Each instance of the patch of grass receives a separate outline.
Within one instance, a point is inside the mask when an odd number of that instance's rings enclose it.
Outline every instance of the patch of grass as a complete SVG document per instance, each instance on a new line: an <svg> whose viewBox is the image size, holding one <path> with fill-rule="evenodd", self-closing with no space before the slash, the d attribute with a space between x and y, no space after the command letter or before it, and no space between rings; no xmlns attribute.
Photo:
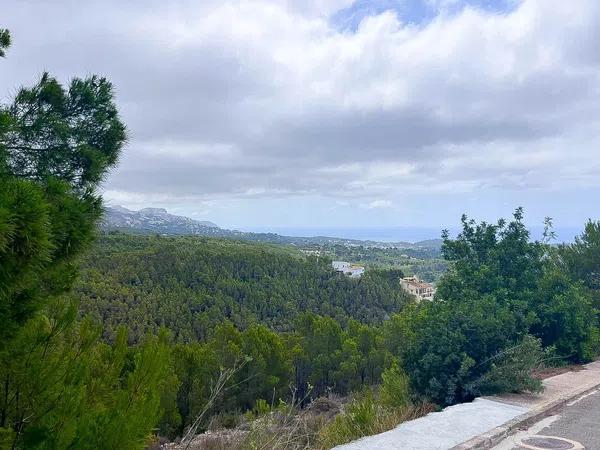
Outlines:
<svg viewBox="0 0 600 450"><path fill-rule="evenodd" d="M398 407L386 406L376 400L372 391L367 391L358 396L347 406L345 411L321 429L318 434L315 448L326 449L355 440L359 438L387 431L395 427L402 422L420 417L436 409L434 404L422 404L416 405L408 404Z"/></svg>
<svg viewBox="0 0 600 450"><path fill-rule="evenodd" d="M322 397L315 399L306 409L299 409L297 403L284 404L272 409L261 402L257 410L240 416L244 419L235 429L215 430L196 436L189 450L323 450L358 439L364 436L380 433L393 428L402 422L420 417L436 409L434 404L411 404L407 377L400 368L394 365L384 372L383 383L379 389L367 389L357 394L350 400L338 397ZM172 450L182 450L183 446L173 446Z"/></svg>

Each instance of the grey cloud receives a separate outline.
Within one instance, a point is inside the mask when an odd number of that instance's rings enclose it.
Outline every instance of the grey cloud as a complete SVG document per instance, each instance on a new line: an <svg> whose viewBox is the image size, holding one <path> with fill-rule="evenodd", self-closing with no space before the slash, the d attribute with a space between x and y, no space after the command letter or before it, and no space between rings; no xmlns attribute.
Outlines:
<svg viewBox="0 0 600 450"><path fill-rule="evenodd" d="M234 29L237 23L225 14L241 14L236 1L211 23L211 31L196 29L198 18L206 19L217 8L227 7L226 2L122 2L28 1L9 0L7 25L14 31L15 43L0 75L0 81L9 91L45 68L65 79L74 74L102 73L114 81L123 115L131 131L132 140L119 168L110 178L106 188L125 192L185 194L205 198L220 196L315 194L374 196L397 189L425 189L425 185L444 187L453 183L498 188L544 185L547 172L562 177L557 167L504 169L468 157L485 151L488 143L507 144L506 154L539 150L550 139L563 137L579 127L590 128L599 118L600 89L597 26L600 22L597 1L583 1L580 7L589 9L589 17L578 17L578 27L555 28L565 14L533 0L504 17L477 28L472 18L446 17L422 30L404 29L389 18L374 18L353 35L328 28L326 15L334 11L325 2L314 0L301 7L295 2L256 3L256 8L288 8L277 12L299 23L278 40L263 36L246 38ZM366 174L373 163L413 164L415 172L394 178ZM265 31L280 29L276 20L258 14L236 18ZM235 149L233 154L217 158L211 152L194 154L193 147L225 145ZM517 27L520 22L532 21L518 39L504 38L505 30ZM444 170L444 161L456 153L462 155L462 166ZM355 163L364 165L352 173L321 170ZM182 155L168 146L190 146L190 151ZM569 150L586 157L591 150L579 147ZM424 33L438 33L438 40L424 39ZM147 151L149 147L165 147L161 153ZM505 58L506 66L497 64L496 58ZM498 151L489 158L502 158ZM340 9L349 2L339 0ZM489 20L482 12L479 21Z"/></svg>
<svg viewBox="0 0 600 450"><path fill-rule="evenodd" d="M324 115L319 112L284 123L276 123L273 127L273 152L282 152L285 147L309 156L318 155L321 162L340 162L349 159L354 161L399 159L406 161L416 161L437 156L444 150L439 144L460 144L493 140L530 140L542 136L557 133L561 130L551 123L524 122L517 119L486 117L468 121L461 120L453 121L440 118L432 111L405 110L407 111L390 111L339 113L334 112Z"/></svg>

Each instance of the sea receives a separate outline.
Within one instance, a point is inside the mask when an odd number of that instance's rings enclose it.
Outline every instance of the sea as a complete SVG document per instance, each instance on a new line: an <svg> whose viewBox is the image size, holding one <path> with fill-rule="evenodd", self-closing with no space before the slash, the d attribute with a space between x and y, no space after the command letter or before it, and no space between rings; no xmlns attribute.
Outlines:
<svg viewBox="0 0 600 450"><path fill-rule="evenodd" d="M323 236L348 239L367 240L382 242L417 242L432 239L439 239L443 228L427 227L399 226L397 227L258 227L244 228L243 231L258 232L270 232L288 236L306 237ZM577 235L581 234L583 227L557 227L553 229L556 235L555 243L572 242ZM532 239L538 240L543 238L543 227L529 227ZM456 228L449 228L450 236L456 236L460 230Z"/></svg>

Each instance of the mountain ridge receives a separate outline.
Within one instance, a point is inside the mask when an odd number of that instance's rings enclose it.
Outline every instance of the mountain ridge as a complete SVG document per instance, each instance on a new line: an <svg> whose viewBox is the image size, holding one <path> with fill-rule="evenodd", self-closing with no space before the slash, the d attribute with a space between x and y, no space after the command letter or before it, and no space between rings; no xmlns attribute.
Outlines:
<svg viewBox="0 0 600 450"><path fill-rule="evenodd" d="M117 205L105 207L105 215L100 228L108 232L113 230L163 234L170 235L193 235L236 239L278 244L289 244L299 246L326 245L363 246L367 247L419 249L424 248L441 247L441 239L430 239L413 243L401 241L395 242L385 242L324 236L299 237L282 235L270 232L264 233L224 229L209 221L200 221L183 216L173 215L163 208L145 208L135 211Z"/></svg>

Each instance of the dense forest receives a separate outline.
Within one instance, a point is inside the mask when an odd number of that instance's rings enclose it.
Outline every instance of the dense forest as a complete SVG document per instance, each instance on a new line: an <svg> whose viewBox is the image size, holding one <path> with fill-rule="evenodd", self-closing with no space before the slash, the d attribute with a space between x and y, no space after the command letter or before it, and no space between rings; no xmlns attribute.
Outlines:
<svg viewBox="0 0 600 450"><path fill-rule="evenodd" d="M71 296L80 302L80 314L104 323L104 339L110 342L121 339L124 324L129 330L129 343L138 346L154 334L162 335L171 356L162 388L160 434L173 438L194 427L196 433L213 426L233 426L289 404L303 408L322 396L352 394L355 399L347 408L371 408L374 416L396 417L397 411L429 410L428 402L446 405L491 393L540 389L539 380L532 378L531 371L545 366L586 361L598 353L596 254L599 249L600 223L588 222L585 233L572 245L555 246L530 240L519 209L512 221L481 225L463 218L463 230L455 240L445 236L442 251L451 268L440 280L435 302L414 303L398 289L399 271L369 269L362 279L350 279L332 270L328 257L307 256L294 248L210 238L145 236L116 233L102 235L81 263L80 277ZM355 415L343 414L331 423L318 427L303 445L324 447L382 429L365 428L356 433L356 424L343 424ZM227 387L215 393L215 381L225 377ZM244 449L257 436L246 437L235 445ZM363 389L380 385L374 398Z"/></svg>
<svg viewBox="0 0 600 450"><path fill-rule="evenodd" d="M309 312L332 317L344 327L351 318L364 323L379 323L391 314L400 310L411 299L399 288L400 270L368 270L361 279L351 279L333 270L330 258L306 256L293 248L231 240L201 237L175 237L132 235L115 232L101 236L81 264L80 278L75 287L73 296L80 301L81 310L103 324L111 341L120 325L127 325L133 343L149 332L155 333L163 325L172 331L177 342L205 341L217 325L228 320L241 330L253 324L262 324L276 331L290 331L299 314Z"/></svg>
<svg viewBox="0 0 600 450"><path fill-rule="evenodd" d="M393 391L391 404L400 404L400 411L433 402L441 406L496 392L540 389L539 380L533 379L530 372L543 366L586 361L598 354L599 340L596 314L599 306L595 256L599 249L600 223L589 222L583 235L572 245L550 246L551 228L547 230L548 242L530 241L521 210L516 210L514 220L478 224L463 217L463 231L453 240L446 235L441 249L450 268L440 280L435 302L414 303L398 289L399 271L369 269L361 280L351 279L333 271L327 257L307 256L294 248L210 238L146 236L113 233L102 236L81 263L81 275L71 296L79 301L81 313L104 323L105 340L112 343L124 324L130 331L129 342L136 345L163 328L168 329L171 356L169 397L163 397L160 434L177 437L196 422L196 433L216 423L231 426L290 403L304 407L321 396L353 394L356 400L347 407L372 408L373 417L396 415L384 392ZM339 431L357 425L343 423L354 415L347 414L314 431L308 444L325 447L378 429L364 428L360 433ZM226 373L229 387L215 396L214 382ZM371 397L364 388L379 385L377 397ZM242 439L238 447L252 446Z"/></svg>

